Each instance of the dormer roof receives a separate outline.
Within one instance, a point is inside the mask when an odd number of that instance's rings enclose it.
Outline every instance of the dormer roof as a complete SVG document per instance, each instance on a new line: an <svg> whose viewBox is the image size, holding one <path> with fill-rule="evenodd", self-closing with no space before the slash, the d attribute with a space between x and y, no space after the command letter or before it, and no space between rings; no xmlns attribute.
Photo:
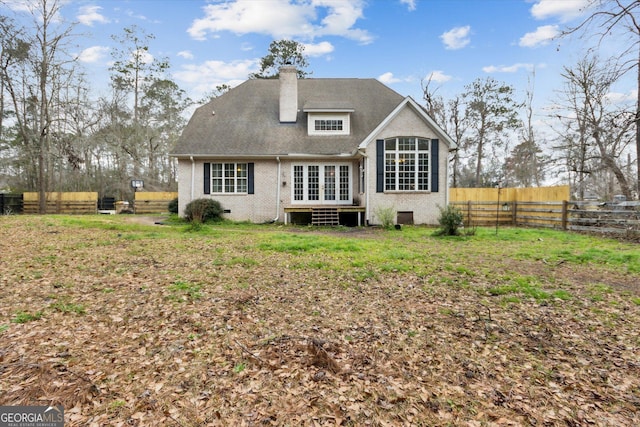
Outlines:
<svg viewBox="0 0 640 427"><path fill-rule="evenodd" d="M341 101L337 100L333 101L308 100L303 106L303 112L310 113L350 113L355 111L354 107L352 102L348 101Z"/></svg>

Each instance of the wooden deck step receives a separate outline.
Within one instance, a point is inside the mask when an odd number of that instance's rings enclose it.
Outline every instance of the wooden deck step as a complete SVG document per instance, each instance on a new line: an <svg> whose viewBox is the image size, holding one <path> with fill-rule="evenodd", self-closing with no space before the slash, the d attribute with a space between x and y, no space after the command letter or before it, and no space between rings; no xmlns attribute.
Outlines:
<svg viewBox="0 0 640 427"><path fill-rule="evenodd" d="M321 208L313 208L312 213L312 225L319 226L335 226L339 225L339 215L337 207L323 207Z"/></svg>

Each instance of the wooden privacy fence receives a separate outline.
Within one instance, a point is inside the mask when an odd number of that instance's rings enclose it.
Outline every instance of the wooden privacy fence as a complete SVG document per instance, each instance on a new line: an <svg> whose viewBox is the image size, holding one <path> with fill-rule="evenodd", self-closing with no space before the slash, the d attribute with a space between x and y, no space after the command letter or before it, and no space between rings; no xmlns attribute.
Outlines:
<svg viewBox="0 0 640 427"><path fill-rule="evenodd" d="M450 188L450 204L461 209L464 215L464 221L467 226L472 225L484 226L497 224L550 227L562 227L562 202L570 198L570 186L555 186L553 187L519 188Z"/></svg>
<svg viewBox="0 0 640 427"><path fill-rule="evenodd" d="M542 201L559 202L570 199L570 188L567 184L563 186L520 188L451 188L449 192L449 197L451 202L465 202L470 201L474 202L487 201L495 202L499 200L509 202L529 202Z"/></svg>
<svg viewBox="0 0 640 427"><path fill-rule="evenodd" d="M98 192L49 192L45 193L46 203L46 213L51 214L97 214ZM23 195L23 213L28 214L35 214L39 213L39 193L35 192L25 192Z"/></svg>
<svg viewBox="0 0 640 427"><path fill-rule="evenodd" d="M177 192L136 192L135 195L134 212L137 214L149 214L164 213L168 212L168 203L179 196Z"/></svg>

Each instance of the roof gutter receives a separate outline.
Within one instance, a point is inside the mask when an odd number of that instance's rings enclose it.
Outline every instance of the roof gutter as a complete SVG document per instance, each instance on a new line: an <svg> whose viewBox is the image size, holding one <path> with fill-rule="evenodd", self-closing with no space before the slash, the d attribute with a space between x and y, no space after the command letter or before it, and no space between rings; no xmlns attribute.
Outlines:
<svg viewBox="0 0 640 427"><path fill-rule="evenodd" d="M262 159L273 159L274 157L286 155L287 154L279 154L261 155L251 154L247 155L243 154L222 154L224 155L216 154L191 154L188 153L184 154L170 154L169 156L184 160L193 158L196 159L236 159L240 158L245 159L257 158Z"/></svg>
<svg viewBox="0 0 640 427"><path fill-rule="evenodd" d="M259 155L253 154L226 154L222 155L218 154L181 154L179 155L173 154L169 156L179 159L260 159L277 159L283 157L295 159L296 158L304 159L311 158L317 159L318 158L326 159L341 158L350 158L354 156L357 151L349 153L321 154L313 153L287 153Z"/></svg>

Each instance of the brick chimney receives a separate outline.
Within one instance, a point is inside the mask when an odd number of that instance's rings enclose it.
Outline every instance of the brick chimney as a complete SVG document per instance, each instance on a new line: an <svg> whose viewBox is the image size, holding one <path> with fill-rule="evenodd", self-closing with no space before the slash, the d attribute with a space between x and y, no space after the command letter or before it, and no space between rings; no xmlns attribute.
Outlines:
<svg viewBox="0 0 640 427"><path fill-rule="evenodd" d="M281 123L296 123L298 108L297 73L295 66L289 65L284 65L279 70L280 91L279 108L279 118Z"/></svg>

